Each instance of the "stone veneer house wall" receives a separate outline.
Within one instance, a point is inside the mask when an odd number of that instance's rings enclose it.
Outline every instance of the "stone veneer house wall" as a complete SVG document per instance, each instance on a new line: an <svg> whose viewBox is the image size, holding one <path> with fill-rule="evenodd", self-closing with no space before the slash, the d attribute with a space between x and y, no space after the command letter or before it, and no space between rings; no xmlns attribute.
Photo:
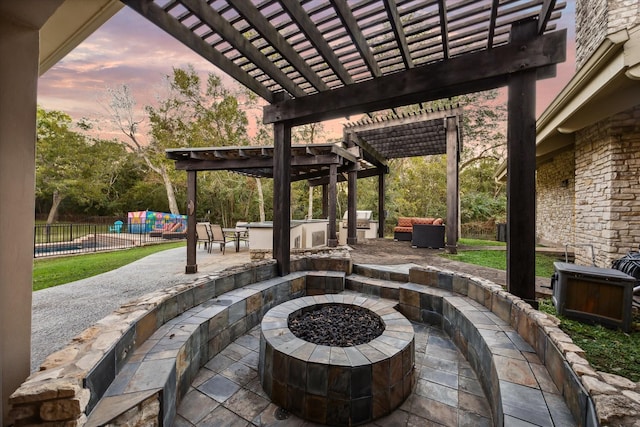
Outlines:
<svg viewBox="0 0 640 427"><path fill-rule="evenodd" d="M592 263L592 249L595 256L596 266L605 267L631 250L637 250L640 244L640 132L640 97L624 99L615 95L625 83L640 86L635 68L640 57L640 1L602 0L577 0L576 5L576 60L577 74L538 121L537 217L537 238L541 243L562 246L566 244L573 246L578 264L588 265Z"/></svg>

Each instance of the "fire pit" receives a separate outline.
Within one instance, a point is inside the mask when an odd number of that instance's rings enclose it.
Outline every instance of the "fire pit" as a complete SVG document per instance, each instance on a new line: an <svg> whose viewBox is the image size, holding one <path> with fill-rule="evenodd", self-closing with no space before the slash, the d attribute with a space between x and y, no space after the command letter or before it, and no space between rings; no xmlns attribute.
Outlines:
<svg viewBox="0 0 640 427"><path fill-rule="evenodd" d="M263 388L275 404L306 420L329 425L356 425L371 421L393 411L410 395L414 384L414 332L410 322L386 302L350 295L320 295L292 300L271 309L262 320L261 331L259 374ZM295 336L290 326L300 335L315 340L319 337L328 336L327 345L310 342ZM305 315L316 323L300 325ZM368 342L356 344L364 335L370 335ZM329 334L317 333L319 328L328 329Z"/></svg>

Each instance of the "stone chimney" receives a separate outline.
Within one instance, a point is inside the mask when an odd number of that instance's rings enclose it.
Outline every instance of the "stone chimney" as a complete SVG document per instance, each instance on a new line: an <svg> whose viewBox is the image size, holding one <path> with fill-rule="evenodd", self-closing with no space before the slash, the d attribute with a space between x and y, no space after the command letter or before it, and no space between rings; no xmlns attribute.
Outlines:
<svg viewBox="0 0 640 427"><path fill-rule="evenodd" d="M576 0L576 68L579 69L604 39L608 35L625 28L630 28L640 24L640 0Z"/></svg>

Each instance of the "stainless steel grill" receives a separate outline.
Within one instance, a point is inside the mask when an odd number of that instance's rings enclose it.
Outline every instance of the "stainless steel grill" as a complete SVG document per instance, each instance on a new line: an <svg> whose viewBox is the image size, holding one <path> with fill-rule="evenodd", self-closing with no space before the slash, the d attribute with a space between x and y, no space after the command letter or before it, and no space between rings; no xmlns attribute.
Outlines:
<svg viewBox="0 0 640 427"><path fill-rule="evenodd" d="M357 210L356 213L356 229L370 229L371 227L372 211L368 210ZM342 228L348 228L348 211L343 214Z"/></svg>

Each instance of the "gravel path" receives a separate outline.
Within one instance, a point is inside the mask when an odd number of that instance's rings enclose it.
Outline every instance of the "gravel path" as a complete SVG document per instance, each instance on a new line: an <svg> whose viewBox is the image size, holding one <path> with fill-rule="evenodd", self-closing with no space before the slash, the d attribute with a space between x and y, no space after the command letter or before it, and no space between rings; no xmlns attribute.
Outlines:
<svg viewBox="0 0 640 427"><path fill-rule="evenodd" d="M235 253L230 243L225 255L215 250L210 254L200 248L197 252L198 273L188 275L184 273L186 262L186 248L176 248L156 253L118 269L92 277L67 284L41 290L33 293L32 311L31 372L35 371L48 355L64 347L78 334L122 305L153 291L195 281L210 273L232 266L249 262L248 249L243 248L239 253Z"/></svg>

